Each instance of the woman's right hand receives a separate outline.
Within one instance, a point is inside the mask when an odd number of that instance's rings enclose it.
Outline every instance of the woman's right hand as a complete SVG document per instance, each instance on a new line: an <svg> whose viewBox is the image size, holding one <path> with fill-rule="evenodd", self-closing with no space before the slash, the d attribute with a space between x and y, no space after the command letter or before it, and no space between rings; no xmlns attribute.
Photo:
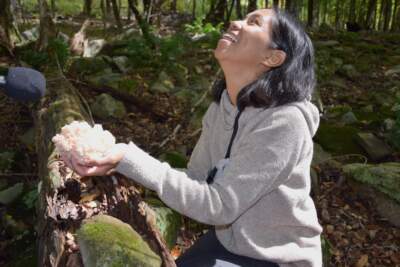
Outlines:
<svg viewBox="0 0 400 267"><path fill-rule="evenodd" d="M112 174L115 170L115 168L123 157L126 152L127 144L119 143L114 145L110 151L103 158L90 160L83 162L78 161L73 155L69 161L66 161L66 163L69 167L81 176L97 176L108 175Z"/></svg>

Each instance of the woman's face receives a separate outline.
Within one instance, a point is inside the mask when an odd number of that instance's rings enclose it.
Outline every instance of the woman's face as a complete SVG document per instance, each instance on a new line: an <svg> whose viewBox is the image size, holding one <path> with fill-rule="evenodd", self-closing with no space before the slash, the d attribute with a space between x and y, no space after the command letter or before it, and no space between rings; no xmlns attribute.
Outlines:
<svg viewBox="0 0 400 267"><path fill-rule="evenodd" d="M270 50L268 47L271 42L271 23L275 15L273 9L260 9L250 13L242 20L232 21L226 33L221 38L218 43L217 47L214 52L215 57L221 62L226 62L238 64L245 66L257 65L264 61Z"/></svg>

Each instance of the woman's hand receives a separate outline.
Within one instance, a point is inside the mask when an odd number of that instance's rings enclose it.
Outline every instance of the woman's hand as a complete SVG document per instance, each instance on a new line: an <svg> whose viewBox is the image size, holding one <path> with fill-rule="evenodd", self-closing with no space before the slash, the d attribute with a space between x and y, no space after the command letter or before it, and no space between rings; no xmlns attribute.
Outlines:
<svg viewBox="0 0 400 267"><path fill-rule="evenodd" d="M68 166L81 176L94 176L109 175L115 171L115 168L123 157L125 153L127 148L127 144L121 143L117 143L119 144L115 144L105 157L99 159L91 160L84 162L78 162L73 156L69 162L66 162Z"/></svg>

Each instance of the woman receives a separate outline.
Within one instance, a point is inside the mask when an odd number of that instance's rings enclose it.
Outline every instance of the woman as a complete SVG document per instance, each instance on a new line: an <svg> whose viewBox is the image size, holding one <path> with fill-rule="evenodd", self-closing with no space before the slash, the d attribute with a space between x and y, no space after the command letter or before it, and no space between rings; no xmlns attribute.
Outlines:
<svg viewBox="0 0 400 267"><path fill-rule="evenodd" d="M203 130L192 154L186 171L176 170L154 158L132 143L127 144L117 144L107 157L83 166L74 161L72 166L80 175L100 175L117 171L156 191L162 201L175 210L197 221L214 226L177 260L177 266L322 266L320 235L322 228L319 223L314 203L310 196L310 166L313 153L312 138L319 126L319 111L310 101L315 82L313 45L311 41L298 22L278 9L261 9L248 14L245 19L232 22L227 32L222 36L215 51L215 56L223 70L225 79L214 87L214 101L209 107L203 119Z"/></svg>

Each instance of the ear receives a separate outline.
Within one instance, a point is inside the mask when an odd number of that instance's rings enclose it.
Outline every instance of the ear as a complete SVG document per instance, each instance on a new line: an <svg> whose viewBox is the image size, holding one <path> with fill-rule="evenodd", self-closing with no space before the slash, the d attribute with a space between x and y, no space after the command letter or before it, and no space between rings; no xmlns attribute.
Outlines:
<svg viewBox="0 0 400 267"><path fill-rule="evenodd" d="M269 51L269 54L265 56L263 62L262 60L261 64L267 67L268 68L279 66L284 62L286 58L286 54L284 51L275 49L276 50L273 50Z"/></svg>

